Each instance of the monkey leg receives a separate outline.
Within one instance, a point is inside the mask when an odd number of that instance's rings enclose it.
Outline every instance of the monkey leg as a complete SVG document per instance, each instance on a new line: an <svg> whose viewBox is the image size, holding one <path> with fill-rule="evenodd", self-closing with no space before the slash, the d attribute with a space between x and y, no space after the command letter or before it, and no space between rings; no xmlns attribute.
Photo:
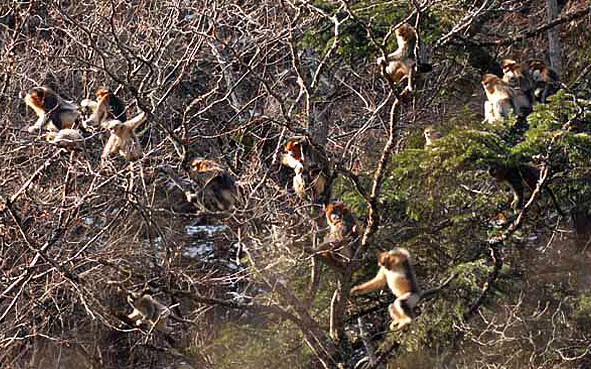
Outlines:
<svg viewBox="0 0 591 369"><path fill-rule="evenodd" d="M415 317L413 309L417 304L419 300L419 294L409 292L397 298L395 302L390 305L390 313L396 315L397 317L396 321L393 320L392 324L390 326L390 330L399 330L410 323ZM396 323L396 327L394 327L395 322Z"/></svg>
<svg viewBox="0 0 591 369"><path fill-rule="evenodd" d="M390 325L390 330L397 330L400 323L401 316L399 315L399 311L397 307L396 306L397 299L394 303L390 304L388 309L390 316L392 319L392 321Z"/></svg>

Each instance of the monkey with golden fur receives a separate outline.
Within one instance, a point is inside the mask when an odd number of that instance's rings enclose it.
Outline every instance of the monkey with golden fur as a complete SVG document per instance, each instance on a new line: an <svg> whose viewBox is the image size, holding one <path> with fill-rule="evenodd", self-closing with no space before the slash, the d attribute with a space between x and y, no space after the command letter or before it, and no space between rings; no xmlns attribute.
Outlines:
<svg viewBox="0 0 591 369"><path fill-rule="evenodd" d="M118 120L112 120L105 123L106 128L110 131L110 136L108 141L103 150L101 157L104 160L108 159L109 155L114 153L123 156L126 160L133 161L139 159L142 155L142 148L134 129L146 120L146 113L142 112L130 120L122 122Z"/></svg>
<svg viewBox="0 0 591 369"><path fill-rule="evenodd" d="M413 310L420 300L422 293L417 283L415 275L410 262L410 253L405 249L397 248L390 251L380 253L378 257L378 265L380 268L377 274L372 280L352 288L351 295L358 295L368 293L383 288L387 285L396 297L396 300L388 308L392 321L390 325L390 330L399 330L410 323L415 317Z"/></svg>
<svg viewBox="0 0 591 369"><path fill-rule="evenodd" d="M504 74L502 80L513 89L514 95L520 101L527 101L528 105L523 108L526 109L519 114L526 115L531 112L531 106L536 102L534 94L535 86L535 81L531 72L527 65L523 63L518 63L514 60L510 59L503 59L502 64Z"/></svg>
<svg viewBox="0 0 591 369"><path fill-rule="evenodd" d="M207 159L198 157L191 160L190 164L191 170L191 175L198 183L202 189L200 199L205 208L212 211L230 211L235 205L238 197L238 193L236 185L230 174L214 161Z"/></svg>
<svg viewBox="0 0 591 369"><path fill-rule="evenodd" d="M37 114L38 118L34 125L28 128L29 133L33 133L39 130L45 126L49 130L58 131L63 128L71 128L80 115L77 105L65 100L52 90L47 87L34 87L26 93L21 92L21 96L24 100L27 106L31 107Z"/></svg>
<svg viewBox="0 0 591 369"><path fill-rule="evenodd" d="M377 58L376 62L381 68L383 73L387 74L392 81L397 84L406 77L408 82L405 90L412 92L413 77L415 72L426 73L432 70L432 67L428 64L420 62L420 53L417 49L421 43L416 30L410 25L406 23L395 29L395 33L398 47L397 50L384 57Z"/></svg>
<svg viewBox="0 0 591 369"><path fill-rule="evenodd" d="M508 165L500 165L496 164L489 168L488 173L498 182L508 184L513 194L513 200L510 205L515 213L523 208L525 190L532 192L537 186L538 181L540 177L540 170L536 167L530 164ZM548 186L545 184L542 190L546 191L551 198L556 209L560 215L564 216L564 212L562 211L554 194Z"/></svg>
<svg viewBox="0 0 591 369"><path fill-rule="evenodd" d="M168 332L167 319L170 314L170 310L163 304L154 299L150 294L140 294L130 293L127 298L128 301L133 308L133 311L127 317L134 322L137 327L147 324L152 328L153 327L162 332Z"/></svg>
<svg viewBox="0 0 591 369"><path fill-rule="evenodd" d="M118 120L123 122L127 121L126 108L123 102L113 93L107 89L96 89L96 96L97 100L93 101L89 99L85 99L81 102L81 106L92 110L91 116L82 123L85 125L97 123L102 125L109 120Z"/></svg>
<svg viewBox="0 0 591 369"><path fill-rule="evenodd" d="M508 85L500 78L492 74L485 74L482 79L482 84L487 96L488 101L486 101L484 106L485 110L485 119L491 123L499 119L507 119L511 108L516 116L522 116L531 110L531 104L524 94L516 93L515 90Z"/></svg>
<svg viewBox="0 0 591 369"><path fill-rule="evenodd" d="M305 199L305 191L307 187L311 187L315 196L319 196L325 192L327 182L328 162L326 156L307 142L307 138L303 137L295 137L288 140L281 157L281 163L286 166L290 167L294 170L293 185L295 191L300 199Z"/></svg>

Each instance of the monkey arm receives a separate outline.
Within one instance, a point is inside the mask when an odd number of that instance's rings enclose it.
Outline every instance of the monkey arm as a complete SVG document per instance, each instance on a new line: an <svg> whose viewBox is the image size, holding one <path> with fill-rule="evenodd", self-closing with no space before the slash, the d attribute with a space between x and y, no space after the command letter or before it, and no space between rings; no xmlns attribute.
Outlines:
<svg viewBox="0 0 591 369"><path fill-rule="evenodd" d="M360 285L356 286L351 289L351 295L356 295L368 293L382 288L386 285L387 280L386 279L386 274L383 267L380 268L377 275L371 280L367 282Z"/></svg>
<svg viewBox="0 0 591 369"><path fill-rule="evenodd" d="M106 103L106 98L102 98L98 103L87 99L83 100L80 104L84 107L89 107L92 111L91 116L83 122L84 125L101 122L105 118L106 110L107 110Z"/></svg>
<svg viewBox="0 0 591 369"><path fill-rule="evenodd" d="M125 122L124 124L132 130L133 130L142 123L146 120L146 114L144 111L133 118Z"/></svg>
<svg viewBox="0 0 591 369"><path fill-rule="evenodd" d="M101 156L102 159L107 159L111 153L115 152L119 150L118 137L114 134L112 132L106 145L105 146Z"/></svg>

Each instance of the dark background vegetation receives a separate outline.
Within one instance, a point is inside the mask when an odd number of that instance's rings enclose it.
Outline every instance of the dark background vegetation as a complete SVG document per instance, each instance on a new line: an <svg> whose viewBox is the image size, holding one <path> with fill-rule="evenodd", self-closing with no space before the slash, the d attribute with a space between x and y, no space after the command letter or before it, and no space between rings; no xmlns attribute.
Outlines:
<svg viewBox="0 0 591 369"><path fill-rule="evenodd" d="M591 117L591 19L588 0L558 0L558 22L547 28L546 1L442 0L376 1L150 1L3 1L0 13L0 368L350 368L357 367L422 368L591 368L591 307L589 270ZM109 134L97 128L86 141L86 156L66 153L25 129L37 119L18 94L36 85L47 85L74 102L93 97L95 88L113 89L127 104L132 116L144 109L150 118L140 127L144 156L134 167L114 156L111 167L100 169L100 152ZM334 176L330 199L344 201L365 228L358 255L343 272L324 264L314 255L314 247L326 232L321 204L298 200L291 187L290 172L278 164L283 143L293 135L306 135L327 152ZM512 120L494 125L482 123L485 95L479 81L482 73L498 73L500 57L549 59L548 29L558 32L559 64L555 66L565 86L547 105L538 105L528 119L530 129L521 136L511 128ZM348 289L375 274L376 252L402 246L411 251L418 279L423 290L450 283L420 304L421 315L402 332L389 332L387 306L393 299L388 291L350 299ZM232 213L210 214L188 203L162 169L170 166L185 176L184 165L193 154L214 159L226 165L240 187L240 203ZM417 26L435 70L418 82L419 89L402 104L375 65L375 58L396 48L394 40L383 41L390 28L404 21ZM567 217L560 217L546 195L517 217L508 210L509 195L485 173L488 163L526 161L542 165ZM169 321L170 333L134 328L124 318L131 310L125 299L126 291L148 290L187 322ZM423 128L431 123L445 135L434 152L423 150Z"/></svg>

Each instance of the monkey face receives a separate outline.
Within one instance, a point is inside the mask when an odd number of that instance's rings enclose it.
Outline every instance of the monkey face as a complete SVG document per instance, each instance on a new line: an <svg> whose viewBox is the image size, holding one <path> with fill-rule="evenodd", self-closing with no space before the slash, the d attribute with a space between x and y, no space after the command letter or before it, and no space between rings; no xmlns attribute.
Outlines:
<svg viewBox="0 0 591 369"><path fill-rule="evenodd" d="M285 150L290 153L297 161L301 161L302 159L302 150L301 143L296 139L291 139L293 140L289 140L286 144Z"/></svg>
<svg viewBox="0 0 591 369"><path fill-rule="evenodd" d="M430 140L431 139L441 138L441 134L438 133L433 127L429 126L424 129L424 134L426 138Z"/></svg>
<svg viewBox="0 0 591 369"><path fill-rule="evenodd" d="M482 79L482 84L485 90L491 94L495 92L496 87L501 81L501 79L495 75L491 74L485 74Z"/></svg>
<svg viewBox="0 0 591 369"><path fill-rule="evenodd" d="M191 169L196 172L205 172L219 170L223 170L216 163L211 160L206 159L197 157L197 158L192 159L192 160L190 164Z"/></svg>
<svg viewBox="0 0 591 369"><path fill-rule="evenodd" d="M416 38L416 32L413 27L408 24L405 23L396 29L395 31L397 38L401 39L406 42L410 42Z"/></svg>
<svg viewBox="0 0 591 369"><path fill-rule="evenodd" d="M124 133L125 128L125 124L119 121L111 121L108 125L107 127L111 134L113 134L117 136L122 136Z"/></svg>
<svg viewBox="0 0 591 369"><path fill-rule="evenodd" d="M348 211L344 206L345 205L341 202L334 204L330 204L327 206L325 211L328 223L333 226L338 224L342 222L344 217Z"/></svg>
<svg viewBox="0 0 591 369"><path fill-rule="evenodd" d="M96 92L97 100L100 100L106 96L111 94L111 92L109 90L105 89L97 89Z"/></svg>
<svg viewBox="0 0 591 369"><path fill-rule="evenodd" d="M522 74L521 67L519 64L514 64L509 68L504 69L506 70L504 74L503 79L506 83L513 86L517 86L519 85L522 78Z"/></svg>
<svg viewBox="0 0 591 369"><path fill-rule="evenodd" d="M37 87L30 89L28 93L25 94L24 99L28 104L35 107L42 108L44 107L44 102L46 94L46 92L44 88L40 87Z"/></svg>

